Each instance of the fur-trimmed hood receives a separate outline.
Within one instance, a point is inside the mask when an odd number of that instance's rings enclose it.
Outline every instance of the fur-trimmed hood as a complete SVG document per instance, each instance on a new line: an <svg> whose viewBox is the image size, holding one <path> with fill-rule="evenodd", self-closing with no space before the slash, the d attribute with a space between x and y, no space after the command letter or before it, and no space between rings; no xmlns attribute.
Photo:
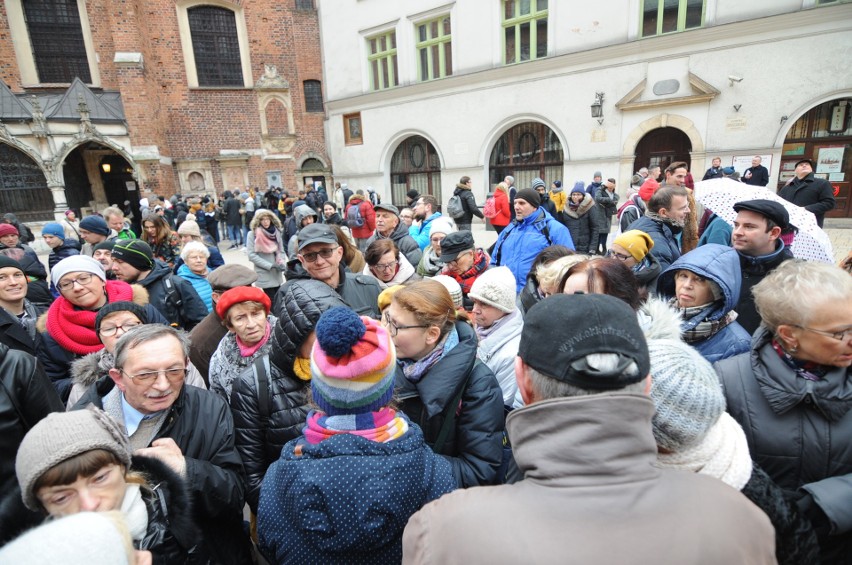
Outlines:
<svg viewBox="0 0 852 565"><path fill-rule="evenodd" d="M79 384L87 388L93 384L100 378L106 375L110 369L114 367L114 357L105 348L97 352L88 354L80 358L73 361L71 365L71 371L72 381L74 385Z"/></svg>
<svg viewBox="0 0 852 565"><path fill-rule="evenodd" d="M681 340L681 327L682 319L680 313L671 307L664 300L651 296L640 307L637 315L646 340L659 339Z"/></svg>
<svg viewBox="0 0 852 565"><path fill-rule="evenodd" d="M132 301L136 304L143 307L147 306L149 303L149 293L145 288L138 284L132 284L131 286L133 293ZM43 313L37 320L36 328L39 333L47 333L46 323L49 310Z"/></svg>
<svg viewBox="0 0 852 565"><path fill-rule="evenodd" d="M596 205L594 199L590 194L586 193L576 210L571 208L571 202L570 197L565 203L562 213L574 218L578 218L588 213L590 209Z"/></svg>
<svg viewBox="0 0 852 565"><path fill-rule="evenodd" d="M278 229L282 229L282 225L277 215L270 210L262 208L256 210L253 217L249 227L253 230L260 226L260 220L264 217L270 217L274 226Z"/></svg>

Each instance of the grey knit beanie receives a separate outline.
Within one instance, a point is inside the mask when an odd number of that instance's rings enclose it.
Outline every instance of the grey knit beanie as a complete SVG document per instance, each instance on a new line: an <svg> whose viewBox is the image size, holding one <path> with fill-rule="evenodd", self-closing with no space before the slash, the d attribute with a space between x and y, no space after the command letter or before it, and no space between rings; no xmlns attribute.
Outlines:
<svg viewBox="0 0 852 565"><path fill-rule="evenodd" d="M25 436L18 450L15 466L24 504L33 511L41 511L42 507L34 491L34 485L43 474L54 466L80 454L97 449L101 449L114 453L126 467L130 467L131 455L131 448L125 432L117 422L101 410L93 407L88 409L69 412L51 413L35 425Z"/></svg>
<svg viewBox="0 0 852 565"><path fill-rule="evenodd" d="M725 399L717 376L711 364L689 345L679 340L660 339L648 341L651 364L652 385L650 395L656 406L656 411L652 422L653 432L657 445L673 452L677 452L700 442L725 410Z"/></svg>

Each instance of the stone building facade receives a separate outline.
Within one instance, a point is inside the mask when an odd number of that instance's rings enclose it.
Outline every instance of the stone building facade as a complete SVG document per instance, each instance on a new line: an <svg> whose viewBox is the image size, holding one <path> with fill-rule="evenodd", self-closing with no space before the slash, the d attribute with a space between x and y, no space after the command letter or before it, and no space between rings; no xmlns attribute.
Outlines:
<svg viewBox="0 0 852 565"><path fill-rule="evenodd" d="M224 190L274 186L294 188L307 182L331 181L331 161L324 144L324 102L317 12L312 0L133 0L3 0L0 9L0 210L15 212L25 220L43 220L60 215L69 206L85 210L157 194L221 194Z"/></svg>

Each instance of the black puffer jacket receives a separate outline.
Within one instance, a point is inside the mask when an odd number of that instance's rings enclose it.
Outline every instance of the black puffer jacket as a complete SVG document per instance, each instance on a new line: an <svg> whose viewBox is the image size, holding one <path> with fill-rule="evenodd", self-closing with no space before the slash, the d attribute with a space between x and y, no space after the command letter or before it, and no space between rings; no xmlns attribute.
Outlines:
<svg viewBox="0 0 852 565"><path fill-rule="evenodd" d="M247 370L232 382L231 408L235 427L235 442L244 464L247 477L247 501L251 509L256 512L261 483L269 465L279 458L284 444L301 435L308 409L307 394L309 383L298 378L293 369L299 349L312 331L321 314L332 307L346 305L339 296L329 285L313 280L298 280L290 283L281 295L281 307L277 312L278 322L273 330L268 377L268 392L269 412L267 420L263 421L259 401L261 388L254 367Z"/></svg>
<svg viewBox="0 0 852 565"><path fill-rule="evenodd" d="M226 403L215 393L184 385L166 417L165 421L154 439L171 437L181 450L186 460L186 481L193 507L193 521L202 533L199 542L201 549L217 563L230 564L250 564L249 543L243 529L242 512L244 504L244 473L242 463L235 447L233 421ZM116 385L107 375L90 388L73 409L82 409L91 404L103 409L103 399Z"/></svg>
<svg viewBox="0 0 852 565"><path fill-rule="evenodd" d="M148 514L148 522L146 534L138 543L134 543L136 549L152 551L154 564L204 563L209 561L202 553L198 545L198 540L201 534L193 522L191 499L183 479L157 458L134 455L131 462L131 471L143 473L151 489L142 487L141 492Z"/></svg>
<svg viewBox="0 0 852 565"><path fill-rule="evenodd" d="M173 273L167 264L156 259L152 271L143 279L136 282L148 290L150 303L172 324L176 324L181 328L189 331L208 315L208 310L204 303L191 283Z"/></svg>
<svg viewBox="0 0 852 565"><path fill-rule="evenodd" d="M23 504L15 469L15 459L20 444L25 434L43 418L52 412L60 412L64 410L62 403L50 381L34 357L21 351L13 350L0 343L0 547L28 528L37 524L42 520L41 516L28 510Z"/></svg>
<svg viewBox="0 0 852 565"><path fill-rule="evenodd" d="M395 387L401 410L422 429L427 443L434 449L450 404L454 401L460 390L464 389L454 423L443 446L435 452L447 457L451 464L458 486L466 487L495 484L502 457L502 432L504 428L504 416L502 392L492 371L476 358L477 338L471 326L463 322L457 322L455 326L459 336L459 344L446 353L416 384L405 378L400 366L397 370Z"/></svg>

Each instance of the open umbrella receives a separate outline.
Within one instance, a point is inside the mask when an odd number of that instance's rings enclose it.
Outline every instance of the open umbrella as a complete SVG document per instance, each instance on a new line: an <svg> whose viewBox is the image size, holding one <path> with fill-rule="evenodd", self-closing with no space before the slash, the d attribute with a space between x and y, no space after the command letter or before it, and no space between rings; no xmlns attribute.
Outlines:
<svg viewBox="0 0 852 565"><path fill-rule="evenodd" d="M790 250L795 257L808 260L834 264L832 245L828 236L817 224L815 216L804 208L788 202L767 188L749 185L727 178L696 182L694 193L696 200L732 226L737 214L732 207L739 201L759 199L776 201L786 208L790 217L790 221L798 230Z"/></svg>

